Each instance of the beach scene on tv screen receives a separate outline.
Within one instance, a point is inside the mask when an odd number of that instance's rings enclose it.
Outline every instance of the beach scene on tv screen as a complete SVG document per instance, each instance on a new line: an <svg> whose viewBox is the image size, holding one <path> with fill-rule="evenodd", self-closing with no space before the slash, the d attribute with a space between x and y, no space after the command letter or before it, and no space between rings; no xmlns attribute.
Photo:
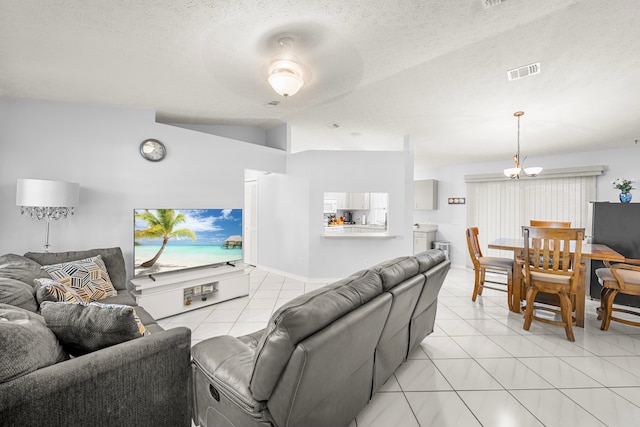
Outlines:
<svg viewBox="0 0 640 427"><path fill-rule="evenodd" d="M135 209L134 214L134 275L137 276L242 260L242 209Z"/></svg>

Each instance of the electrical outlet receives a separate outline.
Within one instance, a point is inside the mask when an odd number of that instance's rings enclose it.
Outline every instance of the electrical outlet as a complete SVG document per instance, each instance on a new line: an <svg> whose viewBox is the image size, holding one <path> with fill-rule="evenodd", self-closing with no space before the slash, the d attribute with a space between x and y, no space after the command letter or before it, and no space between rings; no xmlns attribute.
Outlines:
<svg viewBox="0 0 640 427"><path fill-rule="evenodd" d="M368 265L368 259L364 259L363 262L363 263L365 266Z"/></svg>

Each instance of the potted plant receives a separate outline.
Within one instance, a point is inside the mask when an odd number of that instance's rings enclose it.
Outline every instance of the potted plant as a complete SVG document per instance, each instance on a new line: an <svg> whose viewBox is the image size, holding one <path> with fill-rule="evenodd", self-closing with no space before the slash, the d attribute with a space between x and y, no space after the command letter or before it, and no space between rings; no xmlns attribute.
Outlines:
<svg viewBox="0 0 640 427"><path fill-rule="evenodd" d="M628 180L623 178L617 178L616 180L612 181L613 187L621 191L619 198L622 203L628 203L631 201L632 197L630 190L634 189L633 184L636 181L632 179Z"/></svg>

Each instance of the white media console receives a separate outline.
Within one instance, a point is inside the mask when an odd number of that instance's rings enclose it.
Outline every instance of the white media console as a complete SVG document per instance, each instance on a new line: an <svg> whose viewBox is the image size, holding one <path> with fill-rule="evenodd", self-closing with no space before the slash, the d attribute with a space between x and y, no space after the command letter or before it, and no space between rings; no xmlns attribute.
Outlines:
<svg viewBox="0 0 640 427"><path fill-rule="evenodd" d="M159 319L235 298L248 295L250 286L249 269L247 265L239 262L234 265L221 265L134 278L130 282L133 288L132 292L138 305L145 308L155 319Z"/></svg>

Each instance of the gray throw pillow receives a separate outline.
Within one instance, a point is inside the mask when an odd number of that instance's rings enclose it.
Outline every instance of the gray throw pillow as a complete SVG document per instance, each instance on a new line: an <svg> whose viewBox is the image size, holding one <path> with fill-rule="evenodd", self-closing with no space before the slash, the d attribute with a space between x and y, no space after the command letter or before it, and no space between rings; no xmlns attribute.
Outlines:
<svg viewBox="0 0 640 427"><path fill-rule="evenodd" d="M38 305L34 294L35 292L33 287L21 281L15 279L0 277L0 303L7 304L25 309L34 313L38 311Z"/></svg>
<svg viewBox="0 0 640 427"><path fill-rule="evenodd" d="M7 254L0 256L0 277L15 279L25 283L29 285L33 285L33 280L37 278L49 278L49 275L41 269L41 265L35 261L23 256L12 254Z"/></svg>
<svg viewBox="0 0 640 427"><path fill-rule="evenodd" d="M67 355L54 334L46 325L42 316L20 308L5 304L0 304L0 356L0 383L7 382L44 367L49 366L66 359Z"/></svg>
<svg viewBox="0 0 640 427"><path fill-rule="evenodd" d="M46 301L41 304L41 313L45 320L48 327L53 331L70 355L77 356L85 354L133 339L141 337L146 333L144 326L140 323L133 307L125 305L77 302L52 302Z"/></svg>

